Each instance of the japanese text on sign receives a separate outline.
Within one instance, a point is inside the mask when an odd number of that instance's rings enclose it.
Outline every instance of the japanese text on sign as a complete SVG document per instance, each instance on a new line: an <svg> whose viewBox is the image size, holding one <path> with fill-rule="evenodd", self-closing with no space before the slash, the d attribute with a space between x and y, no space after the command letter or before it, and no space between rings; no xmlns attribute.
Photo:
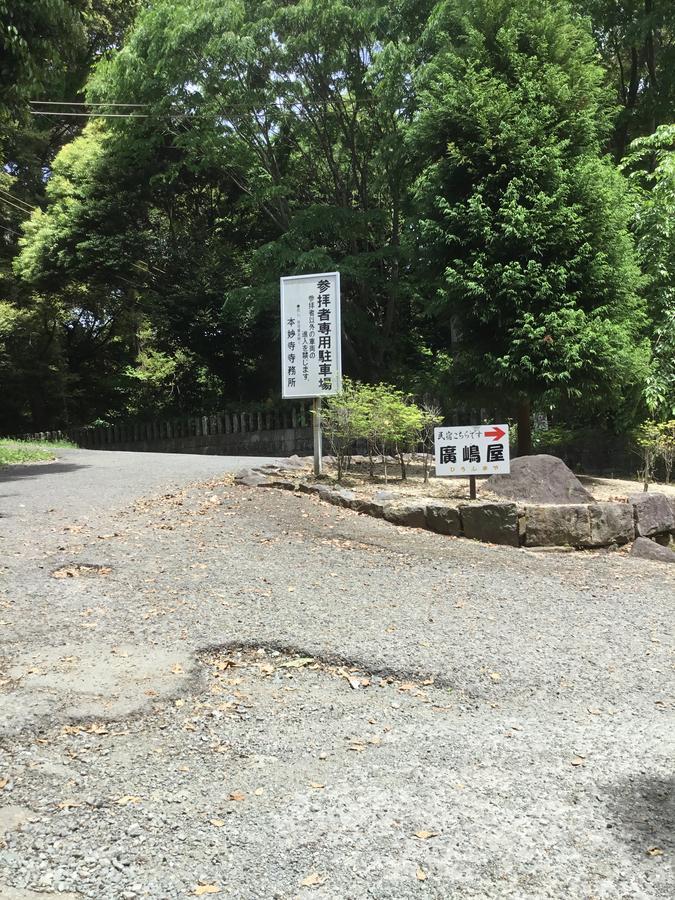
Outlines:
<svg viewBox="0 0 675 900"><path fill-rule="evenodd" d="M341 390L341 353L340 290L339 273L321 273L312 275L281 278L282 397L286 398L304 398L326 396L337 393Z"/></svg>
<svg viewBox="0 0 675 900"><path fill-rule="evenodd" d="M466 477L472 475L506 474L510 472L509 433L509 425L483 425L477 426L442 427L435 429L435 468L437 476L447 476Z"/></svg>

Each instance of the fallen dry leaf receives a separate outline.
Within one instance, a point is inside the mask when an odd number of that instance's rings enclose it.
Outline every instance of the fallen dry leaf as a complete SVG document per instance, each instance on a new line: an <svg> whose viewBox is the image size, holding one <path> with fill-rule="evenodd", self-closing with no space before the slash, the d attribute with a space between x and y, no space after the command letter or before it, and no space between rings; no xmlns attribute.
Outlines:
<svg viewBox="0 0 675 900"><path fill-rule="evenodd" d="M316 782L310 782L310 786L315 789L321 789L325 788L325 784L324 783Z"/></svg>
<svg viewBox="0 0 675 900"><path fill-rule="evenodd" d="M181 664L180 663L176 663L172 666L171 670L172 674L184 674L184 670Z"/></svg>
<svg viewBox="0 0 675 900"><path fill-rule="evenodd" d="M229 800L234 801L244 801L246 798L246 794L239 790L237 790L229 794Z"/></svg>
<svg viewBox="0 0 675 900"><path fill-rule="evenodd" d="M217 884L200 884L193 890L193 895L198 896L209 894L216 894L221 892Z"/></svg>
<svg viewBox="0 0 675 900"><path fill-rule="evenodd" d="M116 804L124 806L124 805L135 804L141 802L142 798L140 796L130 795L124 795L116 800Z"/></svg>
<svg viewBox="0 0 675 900"><path fill-rule="evenodd" d="M577 755L570 760L571 765L576 767L585 766L585 758L579 755Z"/></svg>
<svg viewBox="0 0 675 900"><path fill-rule="evenodd" d="M438 833L434 831L421 830L416 832L415 831L415 836L421 840L427 840L430 838L438 835Z"/></svg>
<svg viewBox="0 0 675 900"><path fill-rule="evenodd" d="M74 800L63 800L65 801L60 801L57 805L59 809L66 810L73 808L77 808L82 806L82 803Z"/></svg>
<svg viewBox="0 0 675 900"><path fill-rule="evenodd" d="M87 729L89 733L101 735L109 733L106 727L103 723L92 723L88 729Z"/></svg>
<svg viewBox="0 0 675 900"><path fill-rule="evenodd" d="M210 819L210 824L214 826L219 828L224 826L225 824L225 820L219 819Z"/></svg>
<svg viewBox="0 0 675 900"><path fill-rule="evenodd" d="M0 778L0 790L4 790L4 789L9 783L9 778Z"/></svg>
<svg viewBox="0 0 675 900"><path fill-rule="evenodd" d="M309 664L314 662L314 658L308 657L301 657L285 661L279 664L279 667L284 668L298 668L303 667Z"/></svg>
<svg viewBox="0 0 675 900"><path fill-rule="evenodd" d="M308 887L321 885L325 882L325 878L321 876L318 873L314 872L304 878L301 882L301 886L304 886Z"/></svg>
<svg viewBox="0 0 675 900"><path fill-rule="evenodd" d="M262 796L264 793L264 789L262 788L258 788L253 791L255 796Z"/></svg>
<svg viewBox="0 0 675 900"><path fill-rule="evenodd" d="M427 879L427 873L420 867L418 867L416 872L416 876L417 880L422 881L428 880Z"/></svg>
<svg viewBox="0 0 675 900"><path fill-rule="evenodd" d="M497 682L501 680L502 676L500 673L496 672L490 672L489 675L492 681Z"/></svg>
<svg viewBox="0 0 675 900"><path fill-rule="evenodd" d="M653 847L646 850L647 856L653 857L662 856L664 852L661 848L657 847Z"/></svg>

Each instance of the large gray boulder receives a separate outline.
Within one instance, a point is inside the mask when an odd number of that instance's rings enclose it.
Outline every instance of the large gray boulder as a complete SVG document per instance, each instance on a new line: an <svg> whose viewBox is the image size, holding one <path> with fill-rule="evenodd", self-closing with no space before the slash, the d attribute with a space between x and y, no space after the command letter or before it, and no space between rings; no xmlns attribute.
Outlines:
<svg viewBox="0 0 675 900"><path fill-rule="evenodd" d="M675 512L668 497L664 494L644 492L631 495L628 500L632 507L635 519L636 532L639 538L675 531Z"/></svg>
<svg viewBox="0 0 675 900"><path fill-rule="evenodd" d="M630 553L631 556L641 558L667 563L675 563L675 552L668 547L662 546L648 538L638 537L633 544Z"/></svg>
<svg viewBox="0 0 675 900"><path fill-rule="evenodd" d="M484 488L502 497L514 500L528 501L534 503L590 503L594 499L563 461L556 457L544 454L519 457L511 461L511 472L507 475L493 475L484 482Z"/></svg>
<svg viewBox="0 0 675 900"><path fill-rule="evenodd" d="M521 530L521 513L517 504L508 502L475 501L471 503L460 503L459 508L463 529L464 537L487 542L516 546L520 546Z"/></svg>

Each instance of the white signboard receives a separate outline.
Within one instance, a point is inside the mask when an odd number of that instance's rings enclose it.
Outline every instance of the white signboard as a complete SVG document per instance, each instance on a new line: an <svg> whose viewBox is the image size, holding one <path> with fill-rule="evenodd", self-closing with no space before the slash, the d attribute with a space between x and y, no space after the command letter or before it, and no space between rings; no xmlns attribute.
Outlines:
<svg viewBox="0 0 675 900"><path fill-rule="evenodd" d="M437 476L447 476L466 477L472 475L508 474L510 470L509 435L509 425L493 425L442 427L434 429L435 443L435 470Z"/></svg>
<svg viewBox="0 0 675 900"><path fill-rule="evenodd" d="M340 276L337 272L281 278L281 318L282 398L314 398L339 393L341 389L341 376Z"/></svg>

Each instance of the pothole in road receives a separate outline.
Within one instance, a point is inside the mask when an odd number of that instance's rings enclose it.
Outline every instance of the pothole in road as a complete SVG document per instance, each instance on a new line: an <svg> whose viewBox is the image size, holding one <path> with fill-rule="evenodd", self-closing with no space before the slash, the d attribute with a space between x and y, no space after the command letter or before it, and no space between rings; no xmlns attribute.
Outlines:
<svg viewBox="0 0 675 900"><path fill-rule="evenodd" d="M101 576L107 576L112 572L112 568L108 565L84 563L71 563L55 569L51 573L51 577L62 579L82 577Z"/></svg>
<svg viewBox="0 0 675 900"><path fill-rule="evenodd" d="M344 679L352 690L392 687L398 692L405 693L428 702L427 690L436 686L434 677L425 677L421 675L407 676L389 673L376 674L368 671L362 666L348 662L336 663L296 651L286 651L263 647L237 647L219 650L215 649L201 654L202 662L206 667L207 675L216 682L220 679L234 683L242 682L236 671L248 670L247 675L253 673L264 679L293 679L301 673L320 673L339 680Z"/></svg>

